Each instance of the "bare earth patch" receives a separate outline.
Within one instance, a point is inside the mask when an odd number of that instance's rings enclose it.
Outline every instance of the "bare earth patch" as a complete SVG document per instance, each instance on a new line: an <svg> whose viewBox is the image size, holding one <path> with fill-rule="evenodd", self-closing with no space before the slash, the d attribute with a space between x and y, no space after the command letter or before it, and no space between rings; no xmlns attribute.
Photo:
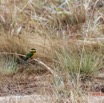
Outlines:
<svg viewBox="0 0 104 103"><path fill-rule="evenodd" d="M36 93L47 93L47 91L51 91L52 88L51 83L51 78L50 74L46 74L48 73L45 74L40 76L36 76L35 74L30 76L21 75L17 76L13 75L15 76L5 76L1 78L0 83L0 96L16 95L30 95Z"/></svg>

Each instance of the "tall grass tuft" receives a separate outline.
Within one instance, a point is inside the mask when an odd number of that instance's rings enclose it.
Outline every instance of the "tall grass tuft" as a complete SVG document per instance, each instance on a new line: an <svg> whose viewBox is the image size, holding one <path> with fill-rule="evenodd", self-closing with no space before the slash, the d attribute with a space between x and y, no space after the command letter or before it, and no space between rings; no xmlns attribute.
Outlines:
<svg viewBox="0 0 104 103"><path fill-rule="evenodd" d="M8 56L5 56L5 59L2 55L1 57L2 58L0 58L2 62L1 61L0 63L2 63L2 68L1 66L0 71L3 75L4 74L8 75L16 73L18 69L18 65L16 57L10 56L6 55Z"/></svg>
<svg viewBox="0 0 104 103"><path fill-rule="evenodd" d="M101 69L103 66L103 58L102 54L100 54L95 52L89 51L90 52L85 51L76 53L74 53L68 50L63 49L65 50L57 51L56 52L56 59L58 63L58 65L61 69L66 70L70 73L68 74L74 74L78 73L82 75L88 76L92 76L96 74L100 68Z"/></svg>
<svg viewBox="0 0 104 103"><path fill-rule="evenodd" d="M14 53L17 52L15 53L25 54L26 50L26 49L28 46L26 39L23 39L26 37L16 37L8 35L2 35L4 36L0 36L0 42L1 40L0 45L0 51L3 52L9 52Z"/></svg>

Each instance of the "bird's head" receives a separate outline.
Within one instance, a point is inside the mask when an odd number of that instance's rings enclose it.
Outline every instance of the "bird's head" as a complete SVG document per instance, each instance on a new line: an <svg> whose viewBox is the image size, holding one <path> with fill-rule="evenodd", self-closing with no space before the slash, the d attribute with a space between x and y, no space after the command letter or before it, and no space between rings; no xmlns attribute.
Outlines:
<svg viewBox="0 0 104 103"><path fill-rule="evenodd" d="M33 53L36 53L36 49L32 48L30 51Z"/></svg>

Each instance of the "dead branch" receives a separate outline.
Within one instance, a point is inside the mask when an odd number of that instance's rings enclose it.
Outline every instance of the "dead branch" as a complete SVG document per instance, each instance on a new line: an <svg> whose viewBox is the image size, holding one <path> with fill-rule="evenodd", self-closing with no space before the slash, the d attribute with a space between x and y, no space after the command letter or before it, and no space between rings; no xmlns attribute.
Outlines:
<svg viewBox="0 0 104 103"><path fill-rule="evenodd" d="M49 72L55 76L57 76L57 75L51 68L41 61L36 59L33 59L36 61L40 64L44 66Z"/></svg>

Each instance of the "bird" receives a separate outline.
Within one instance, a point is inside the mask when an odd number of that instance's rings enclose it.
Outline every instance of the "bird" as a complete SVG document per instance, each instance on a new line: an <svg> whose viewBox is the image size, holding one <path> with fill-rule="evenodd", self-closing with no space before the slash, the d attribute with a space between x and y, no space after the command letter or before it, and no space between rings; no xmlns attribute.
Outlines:
<svg viewBox="0 0 104 103"><path fill-rule="evenodd" d="M36 53L36 49L32 48L30 51L30 52L27 53L25 59L24 57L24 61L28 61L27 60L34 57Z"/></svg>

